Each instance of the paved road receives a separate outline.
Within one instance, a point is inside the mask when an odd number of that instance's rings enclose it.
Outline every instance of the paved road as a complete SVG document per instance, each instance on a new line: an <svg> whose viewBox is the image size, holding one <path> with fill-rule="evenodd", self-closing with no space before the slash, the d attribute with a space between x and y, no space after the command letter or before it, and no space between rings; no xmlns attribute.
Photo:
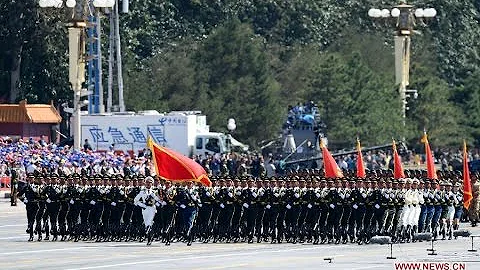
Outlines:
<svg viewBox="0 0 480 270"><path fill-rule="evenodd" d="M429 256L426 249L430 247L429 242L393 245L393 254L398 260L388 260L389 246L371 245L359 246L355 244L341 245L281 244L247 244L243 243L233 244L207 244L195 243L190 248L182 243L175 243L168 247L158 242L148 247L143 243L47 242L27 242L25 209L21 203L18 207L10 207L8 200L0 199L0 254L3 260L0 265L1 269L69 269L73 270L90 269L189 269L193 270L214 269L348 269L356 270L365 269L394 269L394 262L466 262L467 269L480 269L480 252L468 252L470 245L470 238L447 241L439 241L435 243L437 256ZM480 229L473 228L472 233L480 235ZM480 237L475 247L480 250ZM333 258L331 264L324 258Z"/></svg>

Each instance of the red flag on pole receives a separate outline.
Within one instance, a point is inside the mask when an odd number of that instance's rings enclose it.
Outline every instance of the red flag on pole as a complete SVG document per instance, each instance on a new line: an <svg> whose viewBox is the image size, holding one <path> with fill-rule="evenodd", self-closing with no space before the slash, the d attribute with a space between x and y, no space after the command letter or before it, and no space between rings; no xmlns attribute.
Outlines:
<svg viewBox="0 0 480 270"><path fill-rule="evenodd" d="M468 156L466 143L464 140L463 151L463 199L463 203L465 208L468 209L473 198L471 183L469 170L468 163Z"/></svg>
<svg viewBox="0 0 480 270"><path fill-rule="evenodd" d="M357 162L356 166L357 170L357 177L360 178L365 178L366 176L366 174L363 160L363 156L361 151L361 147L359 139L357 137Z"/></svg>
<svg viewBox="0 0 480 270"><path fill-rule="evenodd" d="M328 150L326 146L324 145L322 141L320 141L320 147L322 150L322 152L324 167L325 176L328 178L339 178L343 177L343 173L342 172L338 166L335 160Z"/></svg>
<svg viewBox="0 0 480 270"><path fill-rule="evenodd" d="M427 167L427 178L430 179L437 179L436 171L434 163L433 157L428 140L426 131L425 133L424 131L424 135L421 141L423 142L425 146L425 150Z"/></svg>
<svg viewBox="0 0 480 270"><path fill-rule="evenodd" d="M393 150L394 166L394 178L397 179L405 178L405 176L402 163L401 161L401 157L399 155L397 151L396 144L395 140L393 140L393 144L392 146Z"/></svg>
<svg viewBox="0 0 480 270"><path fill-rule="evenodd" d="M167 148L160 146L153 142L151 138L148 137L147 144L152 153L152 158L154 162L157 175L162 178L172 181L191 181L200 182L206 186L211 186L211 183L206 172L202 166L193 160L179 153Z"/></svg>

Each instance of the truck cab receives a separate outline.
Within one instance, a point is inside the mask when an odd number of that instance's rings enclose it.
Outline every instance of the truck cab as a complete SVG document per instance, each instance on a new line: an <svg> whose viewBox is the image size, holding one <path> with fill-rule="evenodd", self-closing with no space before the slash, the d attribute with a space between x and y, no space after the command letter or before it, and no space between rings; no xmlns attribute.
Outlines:
<svg viewBox="0 0 480 270"><path fill-rule="evenodd" d="M192 155L200 155L202 156L219 154L228 153L231 151L231 141L230 136L222 133L209 132L204 134L198 134L195 139L195 144L192 151Z"/></svg>

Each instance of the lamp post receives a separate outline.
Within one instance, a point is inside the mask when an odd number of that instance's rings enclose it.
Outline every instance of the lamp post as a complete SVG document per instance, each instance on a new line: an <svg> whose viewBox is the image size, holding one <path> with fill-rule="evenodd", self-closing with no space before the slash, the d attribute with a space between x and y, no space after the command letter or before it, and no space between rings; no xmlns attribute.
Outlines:
<svg viewBox="0 0 480 270"><path fill-rule="evenodd" d="M422 22L423 19L429 19L436 16L436 10L433 8L416 8L412 5L407 4L406 1L401 1L399 5L395 6L391 10L387 9L382 9L372 8L368 11L368 15L373 18L393 21L395 24L395 66L396 84L399 84L399 91L402 104L402 113L403 125L405 128L406 120L406 112L409 108L407 106L407 97L409 92L414 93L415 99L418 95L417 90L406 90L409 83L410 50L411 36L415 31L414 29L418 22Z"/></svg>
<svg viewBox="0 0 480 270"><path fill-rule="evenodd" d="M73 101L73 112L74 122L73 126L74 146L73 144L74 149L81 149L81 108L85 105L81 100L82 96L88 95L88 91L83 90L82 86L85 81L85 64L86 60L85 49L85 45L87 22L87 17L90 11L90 6L100 8L113 7L115 0L39 0L39 6L42 8L63 8L64 1L67 8L72 8L72 17L66 25L68 29L69 45L69 80L74 94Z"/></svg>

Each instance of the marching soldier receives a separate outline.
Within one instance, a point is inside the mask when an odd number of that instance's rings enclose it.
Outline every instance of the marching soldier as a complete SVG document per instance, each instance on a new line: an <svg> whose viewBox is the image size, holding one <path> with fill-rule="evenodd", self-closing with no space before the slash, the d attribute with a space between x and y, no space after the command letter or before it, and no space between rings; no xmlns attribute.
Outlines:
<svg viewBox="0 0 480 270"><path fill-rule="evenodd" d="M455 211L453 223L453 230L458 230L459 228L460 220L463 214L463 207L464 209L463 202L463 193L461 187L462 185L458 182L454 184L453 191L453 192L457 198L455 206Z"/></svg>
<svg viewBox="0 0 480 270"><path fill-rule="evenodd" d="M38 204L38 210L35 217L35 224L36 222L35 232L38 236L38 241L42 241L42 230L44 230L44 228L42 228L42 222L44 217L46 205L46 196L43 191L45 187L43 177L42 175L38 175L34 178L36 183L35 190L36 200Z"/></svg>
<svg viewBox="0 0 480 270"><path fill-rule="evenodd" d="M18 195L20 199L25 203L26 207L28 225L27 226L27 232L30 236L28 241L33 241L34 236L34 227L35 219L38 209L37 195L36 194L38 188L34 182L35 177L32 173L27 176L27 185L20 191Z"/></svg>
<svg viewBox="0 0 480 270"><path fill-rule="evenodd" d="M166 181L164 190L162 193L161 203L163 206L162 210L164 215L162 219L164 223L162 226L162 230L164 234L164 237L166 245L170 245L173 233L175 226L176 213L176 209L175 198L177 194L177 190L175 186L172 185L170 181Z"/></svg>
<svg viewBox="0 0 480 270"><path fill-rule="evenodd" d="M143 222L145 227L145 236L147 239L147 245L151 245L153 238L151 229L152 229L154 217L156 212L156 203L160 203L160 200L153 190L152 188L153 182L153 178L149 176L145 180L146 185L145 186L134 199L134 204L142 209Z"/></svg>
<svg viewBox="0 0 480 270"><path fill-rule="evenodd" d="M319 206L320 216L318 220L318 224L314 230L318 235L321 240L322 245L327 241L327 223L329 212L330 207L329 206L329 198L328 200L329 189L327 186L327 182L324 177L320 182L320 187L316 191L317 197L316 202ZM318 238L316 242L317 244L319 239Z"/></svg>
<svg viewBox="0 0 480 270"><path fill-rule="evenodd" d="M66 218L69 210L69 204L70 198L69 200L67 192L68 190L68 185L67 179L65 175L62 175L62 177L60 177L60 187L59 185L60 191L59 198L60 204L60 208L58 216L58 220L59 232L61 236L61 241L65 241L67 238L67 222Z"/></svg>
<svg viewBox="0 0 480 270"><path fill-rule="evenodd" d="M257 193L257 189L254 185L254 180L251 178L248 179L247 187L244 188L242 192L243 203L242 205L244 212L246 223L246 235L248 243L253 243L253 239L256 222L257 219L259 218L258 213L257 199L258 195Z"/></svg>
<svg viewBox="0 0 480 270"><path fill-rule="evenodd" d="M192 181L187 181L184 186L177 188L177 194L175 200L178 208L179 214L183 223L181 227L184 237L187 241L187 246L193 245L192 244L195 233L193 230L195 223L196 216L197 212L197 206L201 205L198 195L195 189Z"/></svg>
<svg viewBox="0 0 480 270"><path fill-rule="evenodd" d="M360 178L355 181L352 181L351 186L352 191L351 192L351 196L352 212L349 224L349 228L348 233L350 237L351 241L354 241L356 238L358 244L361 244L364 239L363 224L363 220L365 213L365 204L367 196L367 192L363 187L363 182Z"/></svg>
<svg viewBox="0 0 480 270"><path fill-rule="evenodd" d="M60 189L57 182L57 174L52 174L48 184L47 185L44 190L47 198L46 201L46 211L50 221L53 237L52 241L56 241L58 237L57 222L60 206ZM48 236L47 236L44 240L48 240ZM46 230L48 235L48 228Z"/></svg>
<svg viewBox="0 0 480 270"><path fill-rule="evenodd" d="M339 192L339 194L343 204L342 211L342 216L340 224L340 231L343 244L346 244L348 241L347 228L348 224L351 214L351 200L352 202L351 194L352 190L350 189L348 181L345 179L342 183L343 185ZM354 180L353 183L355 183Z"/></svg>
<svg viewBox="0 0 480 270"><path fill-rule="evenodd" d="M474 177L471 177L472 185L472 195L473 197L470 206L468 210L468 215L469 219L471 222L472 227L476 227L478 222L479 222L480 202L480 184L476 176L472 176Z"/></svg>
<svg viewBox="0 0 480 270"><path fill-rule="evenodd" d="M208 243L209 239L211 236L211 227L213 206L215 199L213 195L213 190L211 187L207 187L202 185L198 188L198 192L200 200L202 205L199 209L198 219L197 222L198 232L200 236L204 243Z"/></svg>

